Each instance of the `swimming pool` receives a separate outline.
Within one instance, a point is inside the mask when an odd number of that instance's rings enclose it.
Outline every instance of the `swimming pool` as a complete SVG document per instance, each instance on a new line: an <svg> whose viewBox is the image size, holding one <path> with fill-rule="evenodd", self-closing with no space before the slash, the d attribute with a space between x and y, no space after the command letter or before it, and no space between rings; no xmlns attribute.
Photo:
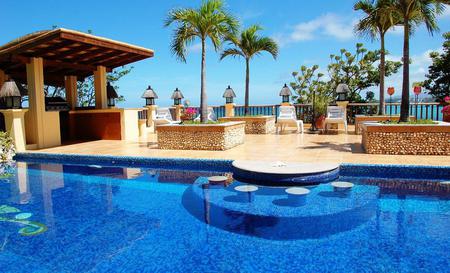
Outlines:
<svg viewBox="0 0 450 273"><path fill-rule="evenodd" d="M356 184L351 191L337 192L328 183L310 187L310 193L304 200L293 200L280 188L261 187L251 194L237 192L234 188L242 183L236 181L227 185L210 185L205 177L228 173L230 161L161 160L137 160L132 158L66 157L50 160L38 156L33 159L22 157L12 172L12 176L0 178L0 272L374 272L446 272L450 266L450 235L450 186L440 183L450 171L445 168L431 169L412 167L406 171L388 165L372 169L368 166L341 166L342 176L338 179Z"/></svg>

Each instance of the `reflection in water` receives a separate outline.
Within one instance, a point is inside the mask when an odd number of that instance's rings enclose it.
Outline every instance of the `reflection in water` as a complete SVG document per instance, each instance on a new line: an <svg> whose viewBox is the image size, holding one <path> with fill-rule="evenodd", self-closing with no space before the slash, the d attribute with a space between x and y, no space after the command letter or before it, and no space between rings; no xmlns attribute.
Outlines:
<svg viewBox="0 0 450 273"><path fill-rule="evenodd" d="M259 192L253 193L254 198L250 203L246 197L247 193L243 194L242 193L236 194L224 188L211 188L204 184L200 184L196 183L185 191L183 198L183 206L195 217L209 225L235 233L276 240L284 240L321 238L352 229L367 221L375 215L376 207L376 198L374 194L372 199L362 204L358 204L354 207L350 208L330 214L318 215L297 215L285 216L265 215L259 211L259 206L264 205L255 200ZM274 206L281 204L284 207L298 208L304 205L306 198L295 198L279 199L278 196L264 195L275 198L272 202ZM226 207L226 202L231 203L235 203L237 207ZM199 195L195 190L200 186L202 193ZM217 200L211 200L212 196L216 198L222 198L223 201ZM215 191L213 196L211 191ZM218 194L218 191L224 195ZM219 202L225 202L223 205Z"/></svg>
<svg viewBox="0 0 450 273"><path fill-rule="evenodd" d="M288 197L283 199L275 199L272 203L278 206L287 207L298 207L306 205L307 197L306 195L299 195L301 196L293 195L288 195Z"/></svg>
<svg viewBox="0 0 450 273"><path fill-rule="evenodd" d="M263 186L249 198L245 193L239 203L227 198L238 196L233 186L203 184L210 173L138 168L96 167L40 164L23 164L12 179L0 184L0 203L21 210L1 218L33 220L49 226L49 230L35 236L23 236L17 233L23 226L18 223L0 222L0 263L2 272L113 272L119 270L126 272L139 272L144 269L150 272L204 272L209 271L232 272L243 271L248 272L273 271L275 263L279 272L320 271L359 272L363 271L418 272L426 268L434 272L444 272L448 267L449 255L447 249L449 244L450 212L449 192L435 184L419 183L398 189L385 181L365 183L353 178L346 180L356 184L348 196L336 195L330 185L319 185L303 200L293 200L284 192L285 188L265 190ZM230 264L229 253L238 253ZM354 197L364 191L369 194ZM203 177L190 187L199 176Z"/></svg>

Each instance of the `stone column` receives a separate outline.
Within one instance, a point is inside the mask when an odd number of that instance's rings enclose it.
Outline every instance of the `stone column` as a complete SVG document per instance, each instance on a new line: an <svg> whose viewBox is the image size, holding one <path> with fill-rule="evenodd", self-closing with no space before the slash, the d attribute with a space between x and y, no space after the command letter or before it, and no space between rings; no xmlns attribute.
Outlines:
<svg viewBox="0 0 450 273"><path fill-rule="evenodd" d="M38 149L44 147L44 136L45 102L44 86L43 67L43 58L30 58L30 63L26 64L27 78L29 101L29 111L27 114L30 118L26 125L29 132L30 133L26 135L29 137L29 142L37 145Z"/></svg>
<svg viewBox="0 0 450 273"><path fill-rule="evenodd" d="M226 103L225 106L225 116L228 117L233 117L235 116L235 112L234 110L235 104L233 103Z"/></svg>
<svg viewBox="0 0 450 273"><path fill-rule="evenodd" d="M337 106L338 106L343 108L345 112L345 116L347 117L347 107L349 103L349 101L338 101L336 102Z"/></svg>
<svg viewBox="0 0 450 273"><path fill-rule="evenodd" d="M175 109L175 119L176 121L180 121L181 120L181 116L183 107L183 105L173 105L173 106Z"/></svg>
<svg viewBox="0 0 450 273"><path fill-rule="evenodd" d="M77 93L77 77L75 76L66 76L65 79L65 85L66 95L66 99L69 104L71 110L73 110L76 108L77 104L77 98L78 100Z"/></svg>
<svg viewBox="0 0 450 273"><path fill-rule="evenodd" d="M22 152L26 150L26 145L25 122L25 114L29 109L6 109L4 110L0 110L0 112L4 115L6 130L9 133L13 140L15 148L17 152Z"/></svg>
<svg viewBox="0 0 450 273"><path fill-rule="evenodd" d="M151 129L149 130L152 132L154 132L154 124L153 119L156 115L156 111L158 107L157 105L149 105L145 106L147 109L147 127Z"/></svg>
<svg viewBox="0 0 450 273"><path fill-rule="evenodd" d="M291 103L287 102L283 102L282 104L281 102L281 106L292 106Z"/></svg>
<svg viewBox="0 0 450 273"><path fill-rule="evenodd" d="M344 115L346 118L347 120L347 107L349 103L349 101L336 101L337 106L341 107L345 110L344 111L345 114ZM338 124L334 124L334 126L337 127L332 129L338 129Z"/></svg>
<svg viewBox="0 0 450 273"><path fill-rule="evenodd" d="M102 66L97 66L97 70L95 71L94 72L94 85L95 91L96 109L104 109L108 108L107 103L107 88L106 67Z"/></svg>

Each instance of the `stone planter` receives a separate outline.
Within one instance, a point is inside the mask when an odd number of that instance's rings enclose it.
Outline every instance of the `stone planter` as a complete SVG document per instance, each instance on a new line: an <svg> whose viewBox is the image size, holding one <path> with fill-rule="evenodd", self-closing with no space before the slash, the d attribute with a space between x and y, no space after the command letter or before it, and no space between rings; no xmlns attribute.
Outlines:
<svg viewBox="0 0 450 273"><path fill-rule="evenodd" d="M362 135L362 145L366 152L370 154L417 155L450 155L450 123L440 122L435 125L420 125L394 124L366 123L361 125Z"/></svg>
<svg viewBox="0 0 450 273"><path fill-rule="evenodd" d="M373 121L375 122L386 121L390 120L397 121L399 120L399 116L378 115L368 116L370 115L368 115L356 115L355 118L355 134L359 134L359 132L361 129L361 124L364 122L368 122L368 121L372 122ZM417 119L413 116L409 116L410 120L414 121Z"/></svg>
<svg viewBox="0 0 450 273"><path fill-rule="evenodd" d="M181 125L161 125L156 127L158 146L161 149L186 150L226 150L244 143L245 131L245 122L224 122L226 123L214 124L203 124Z"/></svg>
<svg viewBox="0 0 450 273"><path fill-rule="evenodd" d="M245 122L245 133L248 134L269 134L275 131L275 116L241 116L239 117L223 117L218 120L223 121L238 121Z"/></svg>

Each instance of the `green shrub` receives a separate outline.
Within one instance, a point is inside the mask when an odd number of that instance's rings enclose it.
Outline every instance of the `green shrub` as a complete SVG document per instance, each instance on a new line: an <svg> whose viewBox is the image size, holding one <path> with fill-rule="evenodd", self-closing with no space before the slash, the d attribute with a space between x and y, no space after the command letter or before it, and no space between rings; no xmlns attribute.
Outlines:
<svg viewBox="0 0 450 273"><path fill-rule="evenodd" d="M15 154L15 148L13 142L13 140L7 132L1 132L0 130L0 162L3 162L12 161L13 157Z"/></svg>

